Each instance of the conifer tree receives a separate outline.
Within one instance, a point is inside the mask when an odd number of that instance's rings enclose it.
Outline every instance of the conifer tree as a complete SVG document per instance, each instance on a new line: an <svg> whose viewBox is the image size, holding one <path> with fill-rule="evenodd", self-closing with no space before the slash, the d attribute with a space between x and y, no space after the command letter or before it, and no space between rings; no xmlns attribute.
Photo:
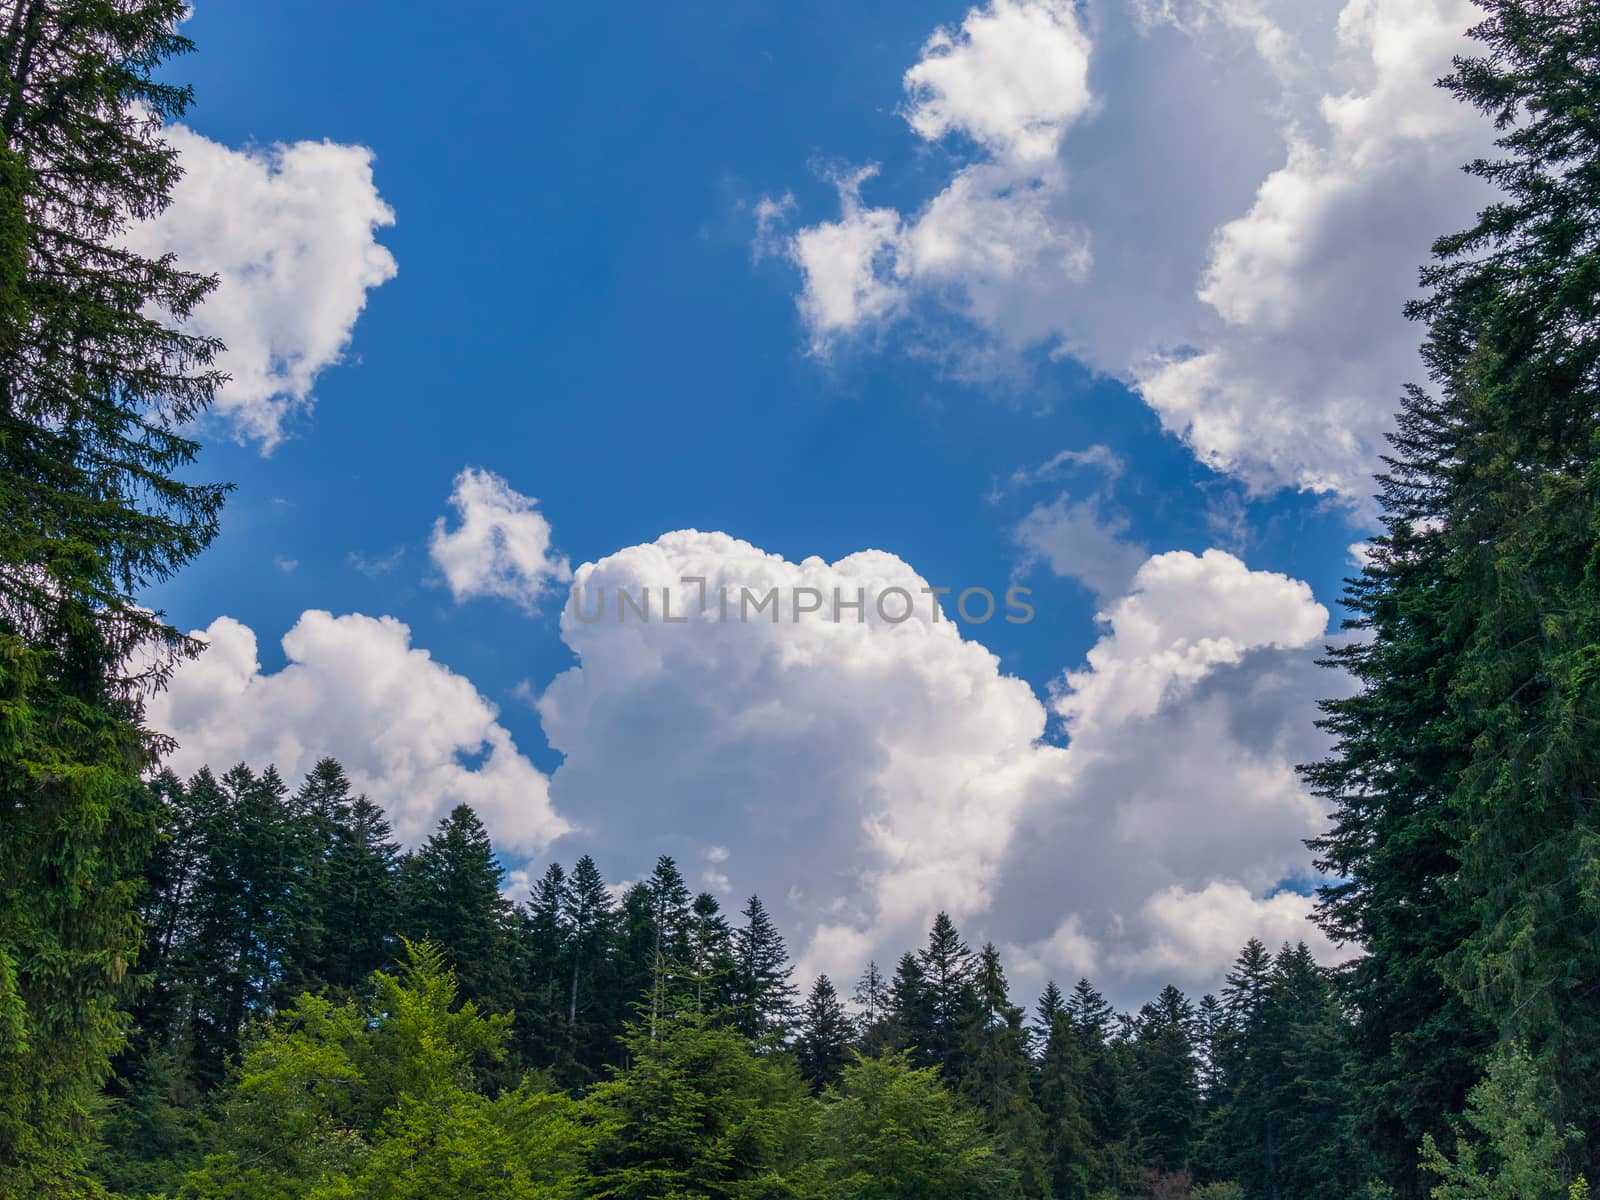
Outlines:
<svg viewBox="0 0 1600 1200"><path fill-rule="evenodd" d="M185 9L180 0L113 5L93 0L13 0L0 23L0 1014L0 1192L22 1195L75 1186L90 1098L122 1039L121 1003L140 942L135 907L144 861L154 844L157 811L139 777L164 748L159 735L142 726L142 698L198 646L139 601L143 586L170 578L215 536L224 489L182 479L198 447L177 430L207 407L222 377L210 366L218 345L181 329L213 281L124 249L126 226L163 210L180 171L175 152L161 138L162 125L183 113L191 92L167 79L163 63L190 46L176 31Z"/></svg>
<svg viewBox="0 0 1600 1200"><path fill-rule="evenodd" d="M1141 1165L1163 1173L1175 1173L1186 1169L1199 1110L1199 1087L1192 1038L1193 1007L1177 987L1166 986L1156 1000L1143 1005L1134 1024L1132 1048L1138 1155Z"/></svg>
<svg viewBox="0 0 1600 1200"><path fill-rule="evenodd" d="M892 1040L892 1001L889 982L885 979L875 961L870 961L857 983L851 998L857 1010L853 1021L861 1051L870 1055L889 1047Z"/></svg>
<svg viewBox="0 0 1600 1200"><path fill-rule="evenodd" d="M918 955L918 963L925 986L929 1025L925 1035L917 1044L927 1055L931 1064L940 1067L947 1082L957 1086L964 1074L961 1032L976 1004L973 983L974 957L947 913L939 912L933 922L926 945Z"/></svg>
<svg viewBox="0 0 1600 1200"><path fill-rule="evenodd" d="M1082 1040L1074 1026L1064 997L1052 980L1037 1005L1033 1036L1037 1054L1034 1090L1042 1124L1044 1165L1050 1176L1051 1195L1059 1200L1085 1200L1108 1189L1112 1183L1107 1147L1098 1142L1090 1119L1088 1093L1088 1065Z"/></svg>
<svg viewBox="0 0 1600 1200"><path fill-rule="evenodd" d="M693 990L693 1003L696 1013L714 1014L723 1012L732 1007L737 968L734 958L733 932L715 897L708 893L698 894L691 905L692 919L688 968L688 977Z"/></svg>
<svg viewBox="0 0 1600 1200"><path fill-rule="evenodd" d="M796 991L790 980L792 971L783 939L758 897L752 896L743 912L744 923L734 932L735 983L734 1008L735 1027L751 1040L764 1043L780 1043L786 1039L792 1027L796 1006Z"/></svg>
<svg viewBox="0 0 1600 1200"><path fill-rule="evenodd" d="M800 1074L817 1093L838 1082L843 1069L850 1060L850 1044L853 1034L852 1022L827 975L818 976L803 1006L795 1042L795 1057Z"/></svg>
<svg viewBox="0 0 1600 1200"><path fill-rule="evenodd" d="M916 955L907 951L899 960L889 987L889 996L882 1048L905 1051L912 1064L919 1067L937 1066L930 1048L934 1037L933 1017L930 994L922 968Z"/></svg>
<svg viewBox="0 0 1600 1200"><path fill-rule="evenodd" d="M568 916L571 906L567 876L559 863L552 862L535 884L521 917L522 942L520 996L517 1002L517 1023L523 1053L531 1064L547 1069L555 1067L569 1044L566 1022L568 980L567 959L571 948Z"/></svg>
<svg viewBox="0 0 1600 1200"><path fill-rule="evenodd" d="M486 829L469 806L457 805L420 849L402 861L397 884L402 931L412 942L435 944L454 968L462 996L489 1010L504 1011L514 1008L512 908L501 893L505 874L495 857Z"/></svg>
<svg viewBox="0 0 1600 1200"><path fill-rule="evenodd" d="M350 805L346 824L339 830L325 870L326 904L321 921L326 942L325 981L330 987L346 990L354 989L373 972L395 960L395 935L399 926L397 883L399 851L383 809L361 794Z"/></svg>
<svg viewBox="0 0 1600 1200"><path fill-rule="evenodd" d="M593 858L585 854L574 866L567 895L568 910L566 920L570 933L570 954L567 999L567 1025L571 1042L569 1056L584 1077L592 1077L610 1053L610 1028L620 1027L620 1018L612 1025L613 1012L620 1014L620 984L616 961L617 917L612 897Z"/></svg>
<svg viewBox="0 0 1600 1200"><path fill-rule="evenodd" d="M1033 1102L1027 1032L1022 1009L1009 1001L1008 986L997 948L988 942L975 958L971 981L973 999L960 1028L962 1075L960 1091L974 1107L997 1140L1026 1195L1046 1195L1049 1185L1038 1111Z"/></svg>

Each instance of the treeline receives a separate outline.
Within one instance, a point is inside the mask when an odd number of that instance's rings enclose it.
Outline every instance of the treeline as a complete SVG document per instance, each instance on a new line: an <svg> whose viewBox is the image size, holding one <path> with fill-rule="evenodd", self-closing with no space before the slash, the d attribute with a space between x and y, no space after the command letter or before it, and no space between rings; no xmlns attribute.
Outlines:
<svg viewBox="0 0 1600 1200"><path fill-rule="evenodd" d="M141 915L149 936L129 1045L112 1086L98 1168L106 1185L129 1194L306 1195L372 1168L398 1119L444 1122L437 1100L378 1086L353 1065L337 1096L286 1088L298 1072L332 1071L325 1059L390 1055L381 1075L421 1070L422 1033L389 1033L398 1012L416 1009L460 1061L459 1089L484 1116L483 1144L458 1130L438 1169L532 1158L548 1136L572 1150L560 1172L529 1166L555 1195L721 1195L737 1180L767 1179L761 1194L1080 1198L1186 1194L1339 1199L1356 1193L1371 1167L1352 1135L1344 1082L1349 1029L1328 976L1303 946L1245 946L1220 993L1194 1002L1172 986L1134 1014L1117 1014L1086 979L1064 993L1052 982L1029 1012L1013 1002L997 949L969 947L947 915L886 974L871 963L846 1001L825 975L797 993L783 938L756 897L732 920L711 893L693 895L670 857L618 895L587 856L569 871L553 863L519 905L502 895L505 878L480 821L462 805L414 852L400 853L382 809L353 790L338 762L326 758L292 791L273 769L158 776L149 791L163 834L148 867ZM880 1091L920 1113L903 1154L923 1164L900 1180L853 1185L817 1163L849 1160L849 1172L889 1170L858 1123L877 1119ZM773 1141L715 1145L730 1118L707 1112L755 1104ZM595 1180L644 1159L656 1163L649 1189L607 1191ZM467 1195L545 1195L484 1179ZM658 1163L663 1137L689 1139ZM631 1105L648 1108L648 1121L625 1121Z"/></svg>

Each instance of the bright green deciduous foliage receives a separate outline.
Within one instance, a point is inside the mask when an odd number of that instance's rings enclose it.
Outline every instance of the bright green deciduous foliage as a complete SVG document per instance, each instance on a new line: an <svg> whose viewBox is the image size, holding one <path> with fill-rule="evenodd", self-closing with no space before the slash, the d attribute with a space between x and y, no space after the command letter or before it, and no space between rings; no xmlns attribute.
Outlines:
<svg viewBox="0 0 1600 1200"><path fill-rule="evenodd" d="M1524 1047L1513 1042L1491 1057L1486 1076L1470 1093L1454 1160L1444 1155L1431 1136L1425 1139L1422 1151L1424 1167L1441 1181L1430 1191L1434 1200L1561 1200L1570 1193L1566 1175L1570 1144L1579 1136L1575 1128L1564 1134L1547 1118L1536 1066Z"/></svg>
<svg viewBox="0 0 1600 1200"><path fill-rule="evenodd" d="M863 1060L845 1069L841 1084L820 1111L813 1157L812 1194L834 1200L994 1200L1014 1195L1018 1181L974 1112L939 1084L935 1070L913 1068L902 1054Z"/></svg>
<svg viewBox="0 0 1600 1200"><path fill-rule="evenodd" d="M166 578L199 553L215 534L223 488L177 481L197 449L176 428L206 408L221 377L209 367L217 345L170 325L195 310L212 281L121 249L122 230L165 207L179 168L160 131L190 100L187 89L155 79L160 63L189 46L176 32L182 1L15 0L0 18L0 1194L43 1196L74 1191L90 1099L123 1035L116 1007L139 942L132 902L154 834L154 810L138 778L161 746L140 724L140 697L195 645L135 600L143 585Z"/></svg>
<svg viewBox="0 0 1600 1200"><path fill-rule="evenodd" d="M219 1149L184 1179L179 1195L196 1200L407 1200L462 1195L500 1200L564 1200L576 1197L591 1136L575 1101L524 1086L492 1098L482 1093L480 1068L503 1055L510 1018L482 1014L470 1002L457 1007L455 979L437 948L408 947L408 963L398 975L374 975L371 999L363 1006L304 995L249 1044L235 1080L223 1095Z"/></svg>
<svg viewBox="0 0 1600 1200"><path fill-rule="evenodd" d="M793 1181L805 1166L806 1141L812 1110L808 1091L786 1056L756 1054L745 1037L687 1009L669 1021L660 1021L653 1037L648 1026L635 1028L625 1040L631 1064L611 1081L593 1088L590 1097L601 1132L592 1159L592 1175L584 1195L600 1200L655 1200L668 1197L730 1198L793 1195Z"/></svg>

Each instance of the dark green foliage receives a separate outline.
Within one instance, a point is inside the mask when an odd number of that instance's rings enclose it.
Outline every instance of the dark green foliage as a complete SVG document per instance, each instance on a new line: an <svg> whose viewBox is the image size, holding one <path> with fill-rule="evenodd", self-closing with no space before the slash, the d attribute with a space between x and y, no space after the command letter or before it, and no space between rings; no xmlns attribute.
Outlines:
<svg viewBox="0 0 1600 1200"><path fill-rule="evenodd" d="M398 880L400 930L409 940L435 943L455 969L462 996L490 1010L506 1012L515 1008L515 940L512 907L501 893L505 874L495 857L486 829L468 806L458 804L421 848L401 861Z"/></svg>
<svg viewBox="0 0 1600 1200"><path fill-rule="evenodd" d="M179 167L160 129L189 102L188 89L155 79L162 61L189 48L177 32L181 0L115 5L89 0L15 0L0 19L0 1194L46 1195L75 1190L90 1101L121 1041L127 978L140 942L133 909L145 858L153 846L156 812L139 780L162 746L141 724L141 698L195 645L137 600L141 587L170 577L213 539L224 488L179 481L197 447L175 430L209 404L220 378L209 366L217 345L173 327L202 301L212 281L120 248L126 225L165 208Z"/></svg>
<svg viewBox="0 0 1600 1200"><path fill-rule="evenodd" d="M784 942L758 897L752 897L743 912L744 922L733 935L734 979L733 1011L735 1028L750 1039L776 1045L786 1039L793 1024L796 1000Z"/></svg>
<svg viewBox="0 0 1600 1200"><path fill-rule="evenodd" d="M795 1040L795 1056L800 1075L818 1092L838 1082L841 1072L850 1060L854 1029L850 1018L826 974L818 977L802 1008L799 1027Z"/></svg>
<svg viewBox="0 0 1600 1200"><path fill-rule="evenodd" d="M1585 1146L1574 1166L1592 1171L1600 1138L1600 831L1593 804L1600 767L1594 728L1600 713L1600 558L1600 440L1595 419L1600 383L1600 230L1593 217L1600 200L1600 10L1580 0L1482 0L1477 55L1459 60L1442 85L1495 123L1501 156L1468 165L1499 193L1471 229L1439 239L1411 315L1427 323L1424 357L1435 394L1410 390L1382 496L1387 532L1349 598L1366 639L1334 652L1364 685L1358 696L1327 706L1337 752L1309 778L1336 806L1334 829L1315 844L1336 883L1324 892L1324 922L1333 934L1362 944L1370 955L1351 969L1347 997L1357 1016L1359 1115L1400 1194L1422 1195L1414 1148L1425 1133L1449 1153L1443 1114L1460 1109L1493 1038L1526 1042L1555 1125L1579 1124Z"/></svg>
<svg viewBox="0 0 1600 1200"><path fill-rule="evenodd" d="M1143 1005L1134 1023L1130 1043L1137 1156L1139 1163L1163 1173L1175 1173L1186 1169L1199 1111L1198 1072L1192 1037L1193 1008L1178 988L1168 985L1155 1001Z"/></svg>

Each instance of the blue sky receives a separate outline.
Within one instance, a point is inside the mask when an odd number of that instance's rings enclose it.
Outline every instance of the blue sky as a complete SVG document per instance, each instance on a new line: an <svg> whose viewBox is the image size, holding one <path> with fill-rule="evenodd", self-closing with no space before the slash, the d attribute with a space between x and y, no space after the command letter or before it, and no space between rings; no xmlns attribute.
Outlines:
<svg viewBox="0 0 1600 1200"><path fill-rule="evenodd" d="M378 800L426 824L479 786L495 754L542 814L498 838L514 871L592 851L612 878L634 878L668 851L733 908L753 889L775 902L804 967L846 975L950 906L972 931L1010 946L1023 986L1088 970L1132 990L1166 974L1203 984L1243 937L1300 931L1305 904L1278 884L1304 875L1314 810L1287 768L1316 749L1314 699L1339 684L1310 666L1370 518L1365 482L1400 385L1417 372L1400 306L1431 236L1455 225L1477 199L1453 169L1483 133L1427 91L1464 27L1462 4L994 1L989 5L475 6L468 19L402 3L200 5L185 27L200 49L175 67L197 90L184 145L190 186L150 238L225 276L213 319L222 333L271 326L270 346L227 365L265 380L205 424L201 473L237 482L219 539L195 567L151 596L184 628L252 630L257 660L215 646L156 708L184 744L178 764L341 755ZM563 634L563 569L646 584L682 562L751 563L752 547L791 566L876 550L933 585L1034 588L1032 624L967 626L932 650L882 637L744 644L713 628ZM366 691L278 641L311 611L396 620L435 666L387 676L378 634L339 661L379 682ZM447 726L466 688L483 711L398 774L372 760L371 731ZM430 540L472 519L451 494L467 468L497 477L500 501L477 515L503 541L460 542L453 575ZM915 828L949 834L929 849L952 894L918 873ZM747 549L706 541L635 553L675 529L727 534ZM503 539L530 535L548 568L509 569ZM318 168L278 148L328 141ZM826 846L837 878L824 887L811 851ZM779 708L772 724L748 716L763 694ZM337 660L348 624L315 641Z"/></svg>

